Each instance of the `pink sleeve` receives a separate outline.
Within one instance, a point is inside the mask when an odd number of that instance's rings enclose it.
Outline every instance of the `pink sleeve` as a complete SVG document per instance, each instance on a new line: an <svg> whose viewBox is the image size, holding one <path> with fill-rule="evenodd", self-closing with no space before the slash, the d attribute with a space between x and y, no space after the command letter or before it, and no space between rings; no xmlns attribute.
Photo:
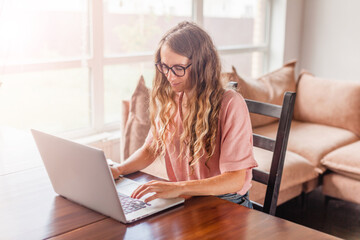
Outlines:
<svg viewBox="0 0 360 240"><path fill-rule="evenodd" d="M250 169L257 166L256 162L253 155L252 129L249 114L246 103L242 96L234 91L230 91L225 94L221 108L219 120L221 130L220 157L219 161L220 167L220 171L223 172L235 171L243 169Z"/></svg>

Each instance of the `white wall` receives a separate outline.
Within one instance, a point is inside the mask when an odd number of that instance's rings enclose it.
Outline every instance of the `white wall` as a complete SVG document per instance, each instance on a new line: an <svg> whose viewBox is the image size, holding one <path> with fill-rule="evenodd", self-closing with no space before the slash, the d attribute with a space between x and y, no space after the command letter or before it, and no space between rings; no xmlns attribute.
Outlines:
<svg viewBox="0 0 360 240"><path fill-rule="evenodd" d="M269 70L271 71L278 68L282 66L284 62L284 50L285 34L286 16L287 0L273 0L272 3L270 24L269 49Z"/></svg>
<svg viewBox="0 0 360 240"><path fill-rule="evenodd" d="M271 71L281 67L285 63L294 59L298 60L296 71L296 76L300 70L301 47L303 23L303 10L304 0L272 0L271 23L270 35L269 66L269 71Z"/></svg>
<svg viewBox="0 0 360 240"><path fill-rule="evenodd" d="M284 55L284 63L294 59L298 61L296 65L296 76L300 72L301 52L301 47L303 24L303 10L304 0L288 0L287 3L286 14L285 35L284 50L285 48Z"/></svg>
<svg viewBox="0 0 360 240"><path fill-rule="evenodd" d="M315 75L321 77L342 80L351 80L360 81L360 0L304 0L303 11L303 23L301 45L300 63L300 67L306 69ZM285 50L285 54L290 51L289 55L292 55L291 48ZM286 36L291 35L290 29L287 29Z"/></svg>

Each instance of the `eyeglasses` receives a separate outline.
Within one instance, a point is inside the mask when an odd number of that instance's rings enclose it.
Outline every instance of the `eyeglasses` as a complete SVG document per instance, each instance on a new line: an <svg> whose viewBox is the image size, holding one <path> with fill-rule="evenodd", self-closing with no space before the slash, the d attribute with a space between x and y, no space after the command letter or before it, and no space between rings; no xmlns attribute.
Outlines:
<svg viewBox="0 0 360 240"><path fill-rule="evenodd" d="M167 66L167 65L160 62L159 62L155 64L155 65L158 71L164 74L165 75L167 75L170 69L177 77L183 77L185 75L186 69L190 67L192 65L191 63L185 67L184 67L180 65L175 65L171 67Z"/></svg>

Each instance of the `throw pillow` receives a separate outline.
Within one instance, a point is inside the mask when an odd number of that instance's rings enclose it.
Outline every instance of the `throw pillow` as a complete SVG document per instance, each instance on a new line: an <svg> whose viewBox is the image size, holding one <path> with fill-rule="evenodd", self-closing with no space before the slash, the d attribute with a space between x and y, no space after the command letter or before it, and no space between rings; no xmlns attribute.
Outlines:
<svg viewBox="0 0 360 240"><path fill-rule="evenodd" d="M126 125L129 115L130 105L130 101L128 100L122 100L121 105L121 114L120 129L121 133L120 150L120 161L122 162L125 160L124 155L124 151L125 143L124 145L125 139L125 133Z"/></svg>
<svg viewBox="0 0 360 240"><path fill-rule="evenodd" d="M121 105L122 106L121 113L121 130L124 134L125 132L126 124L129 116L130 106L130 101L128 100L122 100Z"/></svg>
<svg viewBox="0 0 360 240"><path fill-rule="evenodd" d="M150 92L145 83L143 76L141 76L139 80L138 84L131 98L129 106L129 114L127 120L124 117L125 127L123 132L123 136L121 141L122 149L122 157L121 161L126 159L133 153L142 146L144 142L150 128L149 108ZM126 109L123 109L123 113L126 114Z"/></svg>
<svg viewBox="0 0 360 240"><path fill-rule="evenodd" d="M233 73L226 73L222 74L222 81L225 86L228 81L234 81L238 83L238 91L242 94L244 98L273 104L282 105L284 93L287 91L295 92L296 90L295 74L294 70L296 61L292 61L285 64L284 66L257 79L248 79L240 77L237 73L235 67L232 67ZM276 121L276 119L271 117L262 116L250 113L252 127L257 127L265 125Z"/></svg>
<svg viewBox="0 0 360 240"><path fill-rule="evenodd" d="M122 100L122 112L121 131L122 133L120 145L120 158L122 163L125 160L134 152L143 145L147 136L148 132L150 128L150 121L148 109L149 109L149 105L150 93L145 84L142 75L130 101L126 100ZM144 169L142 171L160 178L164 179L168 179L166 170L165 161L163 157L158 157L151 165Z"/></svg>
<svg viewBox="0 0 360 240"><path fill-rule="evenodd" d="M349 130L360 136L360 82L338 81L315 77L310 73L303 71L299 77L297 89L297 96L294 111L294 118L301 121L328 125Z"/></svg>

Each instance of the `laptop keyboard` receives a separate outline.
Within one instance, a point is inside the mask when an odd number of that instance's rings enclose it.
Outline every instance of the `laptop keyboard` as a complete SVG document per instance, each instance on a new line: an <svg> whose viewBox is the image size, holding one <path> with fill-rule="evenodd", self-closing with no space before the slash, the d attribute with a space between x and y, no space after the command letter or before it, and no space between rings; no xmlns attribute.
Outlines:
<svg viewBox="0 0 360 240"><path fill-rule="evenodd" d="M144 208L145 208L152 205L151 204L143 202L143 201L136 199L134 199L126 195L119 193L118 193L121 203L123 210L125 214L131 213Z"/></svg>

